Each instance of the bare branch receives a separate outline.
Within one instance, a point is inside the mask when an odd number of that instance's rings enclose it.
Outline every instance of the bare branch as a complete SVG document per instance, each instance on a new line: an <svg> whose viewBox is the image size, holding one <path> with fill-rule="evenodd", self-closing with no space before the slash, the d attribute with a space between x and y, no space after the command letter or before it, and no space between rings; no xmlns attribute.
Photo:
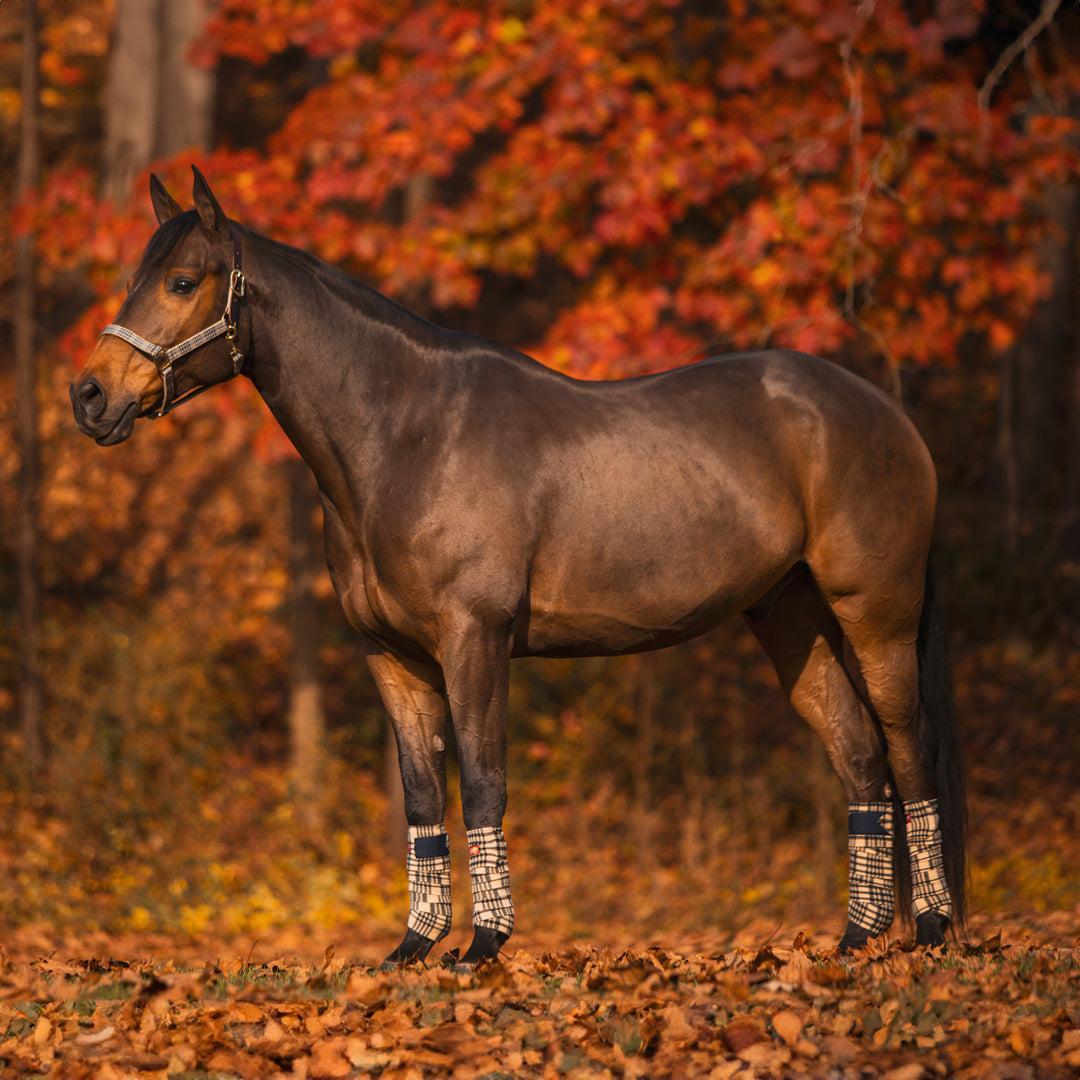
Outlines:
<svg viewBox="0 0 1080 1080"><path fill-rule="evenodd" d="M1051 23L1062 0L1043 0L1040 12L1024 31L1000 56L978 91L977 102L980 115L983 140L984 144L988 141L990 120L989 107L991 96L1007 69L1020 54L1026 52L1039 34Z"/></svg>

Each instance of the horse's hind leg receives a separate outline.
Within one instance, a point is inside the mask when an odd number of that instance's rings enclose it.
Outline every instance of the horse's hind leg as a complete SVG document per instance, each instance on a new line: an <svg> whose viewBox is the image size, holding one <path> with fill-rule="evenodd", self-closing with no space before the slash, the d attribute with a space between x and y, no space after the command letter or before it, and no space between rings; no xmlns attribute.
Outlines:
<svg viewBox="0 0 1080 1080"><path fill-rule="evenodd" d="M953 915L953 904L945 874L932 734L920 721L921 706L917 644L925 578L924 568L915 583L914 575L900 576L886 589L826 598L856 656L868 697L886 740L889 766L906 818L905 834L911 869L911 906L916 925L916 943L927 945L942 945Z"/></svg>
<svg viewBox="0 0 1080 1080"><path fill-rule="evenodd" d="M891 804L887 794L888 773L882 735L852 682L843 661L843 637L839 624L820 596L808 572L795 577L762 618L747 615L748 624L771 659L794 708L821 737L849 801L849 897L848 924L840 945L843 950L863 945L870 937L883 933L892 924L894 896L892 866Z"/></svg>

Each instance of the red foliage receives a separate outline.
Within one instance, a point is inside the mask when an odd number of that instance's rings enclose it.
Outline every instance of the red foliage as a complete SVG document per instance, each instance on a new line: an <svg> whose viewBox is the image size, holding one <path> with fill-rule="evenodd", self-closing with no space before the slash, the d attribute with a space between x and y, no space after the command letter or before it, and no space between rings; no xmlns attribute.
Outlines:
<svg viewBox="0 0 1080 1080"><path fill-rule="evenodd" d="M697 14L670 0L555 0L526 10L499 3L225 0L211 16L195 56L207 65L226 54L260 65L292 45L327 63L327 80L309 92L261 150L219 150L201 163L229 211L240 220L373 280L382 290L435 311L475 306L487 276L567 278L537 354L567 370L602 378L689 362L704 349L786 346L832 354L863 334L889 363L952 364L962 335L982 334L994 350L1010 344L1043 288L1028 252L1041 226L1036 198L1042 186L1080 172L1075 121L1029 110L1023 78L1004 79L985 118L977 106L978 85L991 61L976 46L981 2L937 4L937 14L919 19L896 0L842 7L815 0L732 3L720 14ZM133 261L148 231L143 193L130 213L97 205L87 176L60 171L51 177L32 212L48 267L87 263L101 292ZM1043 74L1043 92L1062 100L1080 86L1076 57Z"/></svg>

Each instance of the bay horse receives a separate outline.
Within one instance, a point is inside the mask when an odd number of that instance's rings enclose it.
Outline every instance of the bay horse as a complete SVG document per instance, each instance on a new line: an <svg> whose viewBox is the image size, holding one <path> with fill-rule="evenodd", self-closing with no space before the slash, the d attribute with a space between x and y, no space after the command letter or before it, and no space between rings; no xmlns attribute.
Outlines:
<svg viewBox="0 0 1080 1080"><path fill-rule="evenodd" d="M504 834L509 663L512 657L617 655L681 643L740 613L769 655L794 708L821 737L849 801L849 904L841 950L856 949L891 927L897 897L921 945L940 945L964 917L964 777L943 630L929 557L936 501L935 467L913 425L888 395L829 361L788 350L749 352L620 381L579 381L487 340L440 329L330 266L230 221L196 168L192 209L184 211L155 176L149 186L158 225L113 325L108 326L69 390L78 428L104 446L129 438L137 418L163 416L190 396L240 374L248 376L318 480L324 516L325 556L343 611L364 642L366 658L396 733L408 825L409 914L403 939L383 963L421 962L450 929L450 855L445 825L447 717L456 733L473 900L474 934L462 965L496 957L514 927Z"/></svg>

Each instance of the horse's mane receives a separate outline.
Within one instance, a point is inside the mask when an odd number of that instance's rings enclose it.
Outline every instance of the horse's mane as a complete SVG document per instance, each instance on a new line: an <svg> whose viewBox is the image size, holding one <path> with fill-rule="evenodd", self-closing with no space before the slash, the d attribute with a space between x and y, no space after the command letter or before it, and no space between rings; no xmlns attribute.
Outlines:
<svg viewBox="0 0 1080 1080"><path fill-rule="evenodd" d="M270 250L272 254L315 278L333 294L344 299L355 309L362 310L366 318L388 326L418 342L428 346L435 345L455 351L480 347L485 351L499 354L504 358L533 365L539 363L515 350L473 335L450 330L420 315L337 266L325 262L304 250L279 241L238 224L242 236L250 236Z"/></svg>
<svg viewBox="0 0 1080 1080"><path fill-rule="evenodd" d="M396 301L379 292L359 278L332 264L328 263L300 248L287 244L245 227L237 225L241 233L256 238L277 256L319 279L328 288L335 293L365 298L399 311L408 319L431 326L435 330L440 329Z"/></svg>

